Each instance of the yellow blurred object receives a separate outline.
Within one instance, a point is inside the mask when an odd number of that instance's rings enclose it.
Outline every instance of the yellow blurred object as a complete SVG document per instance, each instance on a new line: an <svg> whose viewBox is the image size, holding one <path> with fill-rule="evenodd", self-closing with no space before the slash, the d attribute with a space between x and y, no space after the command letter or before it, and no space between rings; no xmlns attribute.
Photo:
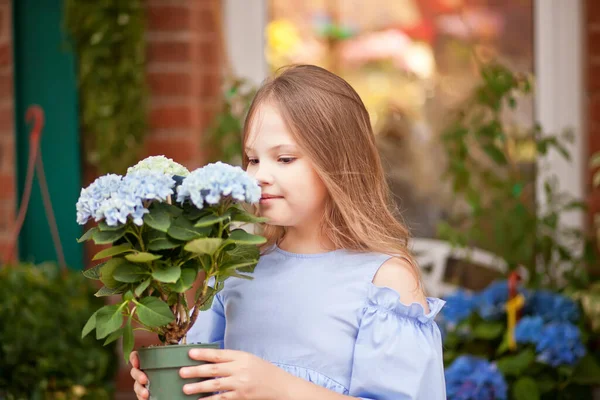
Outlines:
<svg viewBox="0 0 600 400"><path fill-rule="evenodd" d="M278 19L268 23L265 31L267 44L266 55L267 59L271 65L277 67L286 64L286 59L289 59L294 52L301 43L299 31L293 23L285 19Z"/></svg>
<svg viewBox="0 0 600 400"><path fill-rule="evenodd" d="M508 324L508 344L510 350L515 350L517 346L515 338L515 329L517 321L517 315L520 309L522 309L525 303L525 299L523 295L518 294L507 302L505 306L507 312Z"/></svg>

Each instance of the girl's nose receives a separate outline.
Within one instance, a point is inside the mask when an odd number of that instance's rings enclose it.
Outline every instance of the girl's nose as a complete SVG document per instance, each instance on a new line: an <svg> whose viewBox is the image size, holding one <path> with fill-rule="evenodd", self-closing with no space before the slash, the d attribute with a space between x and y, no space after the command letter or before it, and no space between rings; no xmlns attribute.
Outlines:
<svg viewBox="0 0 600 400"><path fill-rule="evenodd" d="M272 173L269 172L268 167L267 169L265 165L259 165L254 176L262 187L264 185L269 185L273 183L273 178Z"/></svg>

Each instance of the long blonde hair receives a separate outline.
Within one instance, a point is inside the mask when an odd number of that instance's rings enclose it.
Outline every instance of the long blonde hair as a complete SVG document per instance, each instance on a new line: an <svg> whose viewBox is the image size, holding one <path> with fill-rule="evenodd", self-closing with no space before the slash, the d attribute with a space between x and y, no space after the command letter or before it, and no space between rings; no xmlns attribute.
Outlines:
<svg viewBox="0 0 600 400"><path fill-rule="evenodd" d="M356 91L342 78L320 67L309 65L295 65L286 68L264 83L257 93L249 109L243 132L243 144L247 140L252 122L260 105L270 102L276 105L295 140L312 162L314 167L329 192L322 228L324 233L336 248L358 251L373 251L397 256L407 259L419 278L418 268L407 247L410 232L398 219L396 206L392 200L379 155L367 110ZM278 242L286 232L283 227L266 225L262 233L267 239L266 248ZM248 166L248 158L244 151L243 158L244 169Z"/></svg>

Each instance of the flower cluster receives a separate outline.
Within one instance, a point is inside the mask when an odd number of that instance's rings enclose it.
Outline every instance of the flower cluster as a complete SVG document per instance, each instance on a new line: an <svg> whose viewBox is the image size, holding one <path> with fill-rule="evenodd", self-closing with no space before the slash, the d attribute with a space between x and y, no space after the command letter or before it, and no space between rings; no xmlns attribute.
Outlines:
<svg viewBox="0 0 600 400"><path fill-rule="evenodd" d="M250 177L244 172L242 168L219 162L216 162L194 171L185 179L181 185L177 187L177 201L182 203L189 199L198 209L202 209L206 203L212 205L219 203L222 197L230 197L235 200L251 203L255 203L259 201L261 194L261 190L256 180Z"/></svg>
<svg viewBox="0 0 600 400"><path fill-rule="evenodd" d="M99 178L87 188L81 190L81 194L76 206L77 212L77 222L83 226L91 217L96 221L104 220L108 226L115 226L126 223L129 216L137 226L143 225L143 216L148 212L145 202L150 201L165 201L173 192L175 182L170 176L158 171L146 169L133 170L124 177L117 175L108 175Z"/></svg>
<svg viewBox="0 0 600 400"><path fill-rule="evenodd" d="M122 180L122 176L114 174L109 174L98 178L86 188L82 188L79 199L76 205L77 217L77 223L83 225L91 218L97 221L102 220L102 213L99 211L103 203L118 191Z"/></svg>
<svg viewBox="0 0 600 400"><path fill-rule="evenodd" d="M171 159L161 155L162 156L151 156L139 162L134 166L127 169L127 175L135 171L144 170L158 171L171 176L187 176L189 173L188 169L180 164L175 162Z"/></svg>
<svg viewBox="0 0 600 400"><path fill-rule="evenodd" d="M503 400L507 398L507 385L503 376L498 370L495 365L482 358L467 356L460 356L446 369L445 375L447 390L447 398L451 400L477 400L482 399L499 400Z"/></svg>
<svg viewBox="0 0 600 400"><path fill-rule="evenodd" d="M572 299L552 292L547 290L537 290L527 296L526 313L538 315L546 322L575 322L580 318L580 313L577 305Z"/></svg>
<svg viewBox="0 0 600 400"><path fill-rule="evenodd" d="M568 322L554 322L544 325L543 317L538 316L534 317L525 317L519 322L515 330L515 338L518 343L529 343L534 344L538 355L537 359L541 362L556 367L563 365L574 365L586 354L586 350L581 340L581 335L579 329L574 325Z"/></svg>

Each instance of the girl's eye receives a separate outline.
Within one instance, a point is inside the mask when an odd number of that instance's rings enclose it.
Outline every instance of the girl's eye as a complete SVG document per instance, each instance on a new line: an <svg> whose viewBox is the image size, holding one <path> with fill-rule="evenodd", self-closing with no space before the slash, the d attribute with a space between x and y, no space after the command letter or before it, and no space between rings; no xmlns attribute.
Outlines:
<svg viewBox="0 0 600 400"><path fill-rule="evenodd" d="M252 158L248 160L249 165L255 165L259 163L259 160L257 159L252 159Z"/></svg>
<svg viewBox="0 0 600 400"><path fill-rule="evenodd" d="M279 161L284 164L289 164L296 160L296 158L292 157L281 157L280 156Z"/></svg>

